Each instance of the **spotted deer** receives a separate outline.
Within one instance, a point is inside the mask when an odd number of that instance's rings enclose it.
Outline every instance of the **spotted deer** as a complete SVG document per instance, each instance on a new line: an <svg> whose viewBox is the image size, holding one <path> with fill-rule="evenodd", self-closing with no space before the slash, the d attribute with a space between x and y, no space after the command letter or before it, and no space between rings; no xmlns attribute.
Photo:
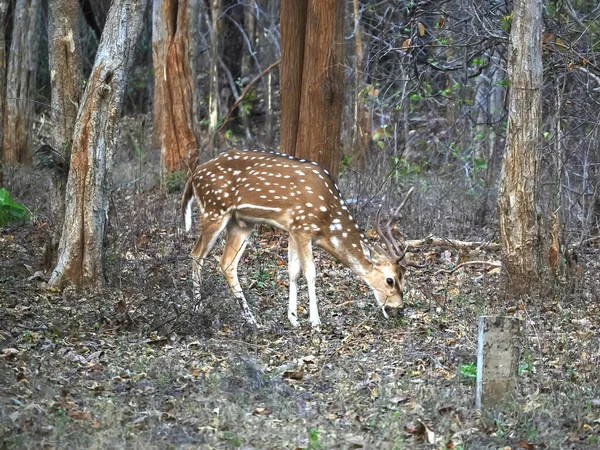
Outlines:
<svg viewBox="0 0 600 450"><path fill-rule="evenodd" d="M288 256L289 286L288 319L295 328L299 325L297 310L297 283L302 269L307 280L309 301L309 316L312 327L320 325L315 286L316 272L312 251L312 244L320 246L353 271L372 288L377 302L386 318L396 314L403 306L404 277L407 264L404 260L405 251L401 251L392 236L389 221L384 234L378 226L378 231L388 250L378 245L370 246L349 211L328 171L313 162L277 153L231 150L197 167L187 181L182 198L182 210L185 220L186 231L190 229L192 220L192 203L195 196L199 209L200 233L192 250L192 276L195 298L200 299L201 270L204 259L211 250L221 232L227 229L227 238L223 254L220 260L220 268L234 295L240 302L245 318L249 323L256 324L238 280L237 267L253 228L257 224L269 224L289 232Z"/></svg>

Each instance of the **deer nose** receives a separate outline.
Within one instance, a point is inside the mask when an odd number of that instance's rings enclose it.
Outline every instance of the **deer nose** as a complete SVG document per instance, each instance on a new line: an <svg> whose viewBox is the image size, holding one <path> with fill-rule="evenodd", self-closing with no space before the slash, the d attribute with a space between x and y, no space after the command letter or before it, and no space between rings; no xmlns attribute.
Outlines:
<svg viewBox="0 0 600 450"><path fill-rule="evenodd" d="M398 316L399 312L400 312L400 308L396 307L385 306L384 309L388 316L390 317L394 317Z"/></svg>

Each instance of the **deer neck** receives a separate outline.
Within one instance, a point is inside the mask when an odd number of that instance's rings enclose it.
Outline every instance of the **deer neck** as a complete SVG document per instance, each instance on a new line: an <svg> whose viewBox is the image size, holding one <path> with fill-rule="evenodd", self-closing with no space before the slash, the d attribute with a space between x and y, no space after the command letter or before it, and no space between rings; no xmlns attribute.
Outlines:
<svg viewBox="0 0 600 450"><path fill-rule="evenodd" d="M363 235L357 230L343 228L347 231L338 234L334 233L318 240L317 244L322 247L343 264L368 283L368 276L373 268L372 264L366 257L362 248L361 241L366 242ZM337 225L334 222L333 226Z"/></svg>

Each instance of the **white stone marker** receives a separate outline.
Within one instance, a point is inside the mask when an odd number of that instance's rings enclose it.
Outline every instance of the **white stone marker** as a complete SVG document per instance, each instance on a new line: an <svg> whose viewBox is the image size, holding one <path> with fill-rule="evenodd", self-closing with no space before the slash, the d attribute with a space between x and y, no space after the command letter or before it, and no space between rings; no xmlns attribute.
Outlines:
<svg viewBox="0 0 600 450"><path fill-rule="evenodd" d="M515 389L522 343L520 321L517 317L494 316L479 316L478 336L477 367L476 396L476 408L481 409L483 405L490 407L494 406L502 397L506 393Z"/></svg>

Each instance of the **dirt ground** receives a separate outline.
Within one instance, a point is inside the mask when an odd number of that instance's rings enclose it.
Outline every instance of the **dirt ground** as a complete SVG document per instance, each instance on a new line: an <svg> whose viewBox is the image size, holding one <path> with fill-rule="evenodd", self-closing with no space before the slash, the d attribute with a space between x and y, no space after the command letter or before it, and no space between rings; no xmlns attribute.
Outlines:
<svg viewBox="0 0 600 450"><path fill-rule="evenodd" d="M0 448L5 449L177 449L202 448L283 449L500 449L567 449L600 448L600 297L598 248L583 249L573 275L531 302L512 304L504 300L500 276L492 266L470 266L450 274L438 272L456 265L459 254L453 250L427 248L427 269L409 269L407 307L402 317L385 321L366 286L323 252L317 252L319 306L323 327L312 331L308 322L306 286L300 285L301 328L293 329L287 320L287 238L267 226L254 236L240 264L240 280L261 328L255 331L244 323L237 303L217 269L218 245L205 266L202 305L192 302L189 253L195 236L181 232L178 191L117 189L113 197L107 256L107 283L101 291L51 290L46 283L48 273L41 273L43 246L48 233L44 178L40 175L8 173L9 187L14 198L29 206L33 220L0 231ZM476 327L479 314L513 314L523 319L524 333L517 391L494 410L475 410L472 365L476 360ZM471 257L498 261L499 254L480 252ZM424 237L406 230L410 238ZM492 232L478 238L490 239Z"/></svg>

